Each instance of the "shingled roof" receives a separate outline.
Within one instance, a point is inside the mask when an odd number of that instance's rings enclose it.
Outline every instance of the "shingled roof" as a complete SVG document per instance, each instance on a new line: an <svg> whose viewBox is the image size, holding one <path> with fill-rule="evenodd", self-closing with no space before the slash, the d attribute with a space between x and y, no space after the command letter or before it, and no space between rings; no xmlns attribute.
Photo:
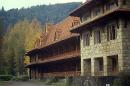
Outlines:
<svg viewBox="0 0 130 86"><path fill-rule="evenodd" d="M54 25L55 24L48 24L50 23L45 24L45 26L44 30L41 34L40 38L36 40L35 46L34 49L28 52L27 53L27 54L33 52L37 51L37 50L42 48L43 50L43 48L54 44L70 38L72 37L79 36L78 34L72 33L70 31L71 28L76 25L80 23L80 19L77 17L69 17L71 16L68 17L62 21Z"/></svg>

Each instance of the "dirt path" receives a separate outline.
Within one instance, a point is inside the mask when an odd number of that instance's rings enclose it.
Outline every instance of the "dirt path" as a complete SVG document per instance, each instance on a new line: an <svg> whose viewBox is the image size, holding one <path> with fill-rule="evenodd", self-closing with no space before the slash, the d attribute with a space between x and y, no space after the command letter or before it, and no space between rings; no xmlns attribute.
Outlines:
<svg viewBox="0 0 130 86"><path fill-rule="evenodd" d="M34 81L22 82L18 82L20 81L16 82L8 82L3 86L49 86L47 85L42 84L44 83Z"/></svg>

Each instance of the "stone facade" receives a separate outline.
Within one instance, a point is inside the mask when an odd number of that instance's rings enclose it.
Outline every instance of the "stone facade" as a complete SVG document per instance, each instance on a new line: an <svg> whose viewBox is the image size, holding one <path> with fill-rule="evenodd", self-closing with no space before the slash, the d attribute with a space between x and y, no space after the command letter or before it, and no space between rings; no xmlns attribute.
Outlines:
<svg viewBox="0 0 130 86"><path fill-rule="evenodd" d="M128 15L129 15L130 1L128 0L108 0L110 1L105 0L98 2L100 1L93 0L89 0L91 1L86 1L83 6L79 7L78 9L73 11L70 15L72 16L76 16L80 17L81 21L81 24L71 29L72 32L80 33L80 37L81 57L81 74L82 76L86 75L91 76L113 76L117 75L120 71L130 68L130 58L129 60L130 52L130 32L129 27L130 29L130 23Z"/></svg>
<svg viewBox="0 0 130 86"><path fill-rule="evenodd" d="M105 26L102 26L104 28L100 29L101 33L101 43L95 44L94 43L94 30L95 30L101 27L101 26L99 26L91 28L91 32L90 30L87 30L82 32L82 36L83 36L83 34L89 31L91 35L90 38L90 45L88 46L84 46L83 43L83 37L82 37L81 38L81 71L82 75L84 75L86 74L84 73L88 71L85 71L85 66L86 68L85 60L89 60L90 58L91 62L91 75L94 76L96 72L100 72L96 70L95 71L96 66L95 64L96 58L103 58L103 69L104 67L103 71L99 71L103 74L101 75L107 76L109 71L108 68L109 64L108 66L108 60L109 56L118 56L118 69L119 71L123 69L123 63L122 61L123 57L122 59L123 55L123 48L122 43L123 45L122 33L123 35L122 30L124 29L122 25L123 22L120 18L119 23L119 27L117 27L117 25L114 21L114 19L112 22L108 22ZM117 38L114 40L112 40L108 41L107 38L107 26L113 24L116 26L117 34Z"/></svg>

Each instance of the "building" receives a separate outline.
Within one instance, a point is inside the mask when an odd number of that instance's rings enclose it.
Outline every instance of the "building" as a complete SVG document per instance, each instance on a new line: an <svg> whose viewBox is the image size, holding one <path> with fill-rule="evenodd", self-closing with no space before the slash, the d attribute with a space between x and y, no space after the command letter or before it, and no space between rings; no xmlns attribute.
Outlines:
<svg viewBox="0 0 130 86"><path fill-rule="evenodd" d="M54 25L52 24L46 24L45 27L44 32L41 34L40 39L37 39L34 49L26 53L30 58L30 65L29 63L26 67L30 69L30 78L33 79L40 79L44 77L52 77L56 76L57 77L74 76L80 76L80 41L79 34L71 33L69 29L78 24L79 24L79 18L77 17L67 17L66 19Z"/></svg>
<svg viewBox="0 0 130 86"><path fill-rule="evenodd" d="M70 16L80 17L81 21L81 24L78 25L72 28L71 27L71 32L76 33L80 33L80 37L81 57L81 75L86 76L84 75L93 76L113 76L117 75L120 71L125 70L130 68L130 15L130 0L87 0L83 5L76 9L71 13L70 12Z"/></svg>

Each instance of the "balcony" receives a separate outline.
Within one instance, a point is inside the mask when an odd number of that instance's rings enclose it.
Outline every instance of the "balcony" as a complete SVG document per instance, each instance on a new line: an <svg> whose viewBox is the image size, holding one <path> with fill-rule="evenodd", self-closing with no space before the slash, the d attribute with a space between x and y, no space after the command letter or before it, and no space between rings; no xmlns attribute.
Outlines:
<svg viewBox="0 0 130 86"><path fill-rule="evenodd" d="M96 76L104 76L104 71L98 71L93 74Z"/></svg>
<svg viewBox="0 0 130 86"><path fill-rule="evenodd" d="M116 71L108 71L108 76L117 76L119 72L115 70Z"/></svg>
<svg viewBox="0 0 130 86"><path fill-rule="evenodd" d="M80 51L79 50L77 51L65 52L65 53L52 56L45 58L46 57L41 57L45 59L40 59L38 60L38 64L43 63L45 63L55 61L67 59L78 57L80 57Z"/></svg>
<svg viewBox="0 0 130 86"><path fill-rule="evenodd" d="M84 74L86 76L91 76L91 71L85 71Z"/></svg>
<svg viewBox="0 0 130 86"><path fill-rule="evenodd" d="M57 72L45 73L42 74L44 78L45 77L50 77L54 76L58 77L71 76L80 76L81 72L79 71L67 71L65 72Z"/></svg>
<svg viewBox="0 0 130 86"><path fill-rule="evenodd" d="M80 59L80 50L75 50L77 51L65 52L65 53L52 56L48 57L42 57L38 59L37 60L32 62L25 66L27 67L33 65L45 63L56 61L60 60L69 59L75 58L79 57ZM44 59L43 60L43 58L44 58Z"/></svg>
<svg viewBox="0 0 130 86"><path fill-rule="evenodd" d="M86 26L96 21L98 21L98 20L103 18L111 14L112 13L113 13L119 10L120 12L121 8L117 7L114 8L110 10L105 11L104 13L100 13L100 14L94 17L87 19L89 20L85 20L85 21L80 23L80 25L75 26L71 28L72 33L73 31L76 32L74 31L82 28L80 27Z"/></svg>

